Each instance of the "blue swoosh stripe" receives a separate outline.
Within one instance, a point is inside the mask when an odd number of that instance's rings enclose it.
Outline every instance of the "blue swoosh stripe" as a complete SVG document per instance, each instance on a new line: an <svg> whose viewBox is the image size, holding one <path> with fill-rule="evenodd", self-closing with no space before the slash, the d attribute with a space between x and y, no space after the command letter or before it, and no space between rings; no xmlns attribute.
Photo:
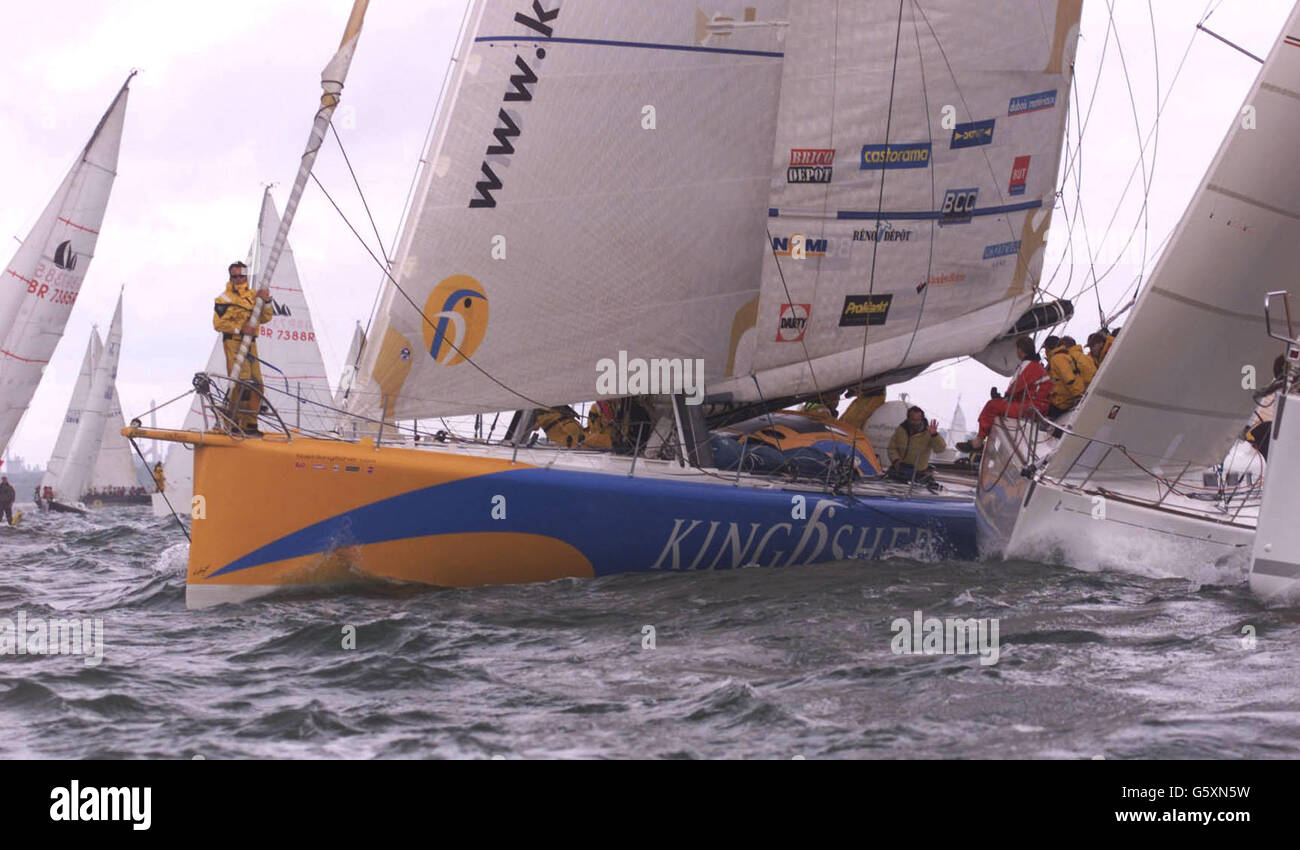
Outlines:
<svg viewBox="0 0 1300 850"><path fill-rule="evenodd" d="M839 220L929 220L942 218L942 211L860 211L842 210L836 212L835 218ZM971 216L981 216L1005 214L1041 207L1043 203L1041 199L1000 206L977 208L970 213ZM782 217L780 210L776 208L769 208L768 217ZM799 213L787 213L791 217L822 217L811 215L806 216Z"/></svg>
<svg viewBox="0 0 1300 850"><path fill-rule="evenodd" d="M546 536L571 544L593 563L597 575L649 568L679 519L700 520L705 530L711 522L767 525L791 522L792 492L756 490L691 482L660 481L603 474L529 468L496 472L416 490L344 512L270 542L210 574L212 578L264 564L348 547L443 534L505 532ZM974 508L970 503L888 498L856 499L808 493L808 516L819 498L832 501L836 517L822 520L833 530L838 526L873 527L891 523L932 528L944 535L957 557L974 557ZM507 519L491 518L494 496L505 495Z"/></svg>

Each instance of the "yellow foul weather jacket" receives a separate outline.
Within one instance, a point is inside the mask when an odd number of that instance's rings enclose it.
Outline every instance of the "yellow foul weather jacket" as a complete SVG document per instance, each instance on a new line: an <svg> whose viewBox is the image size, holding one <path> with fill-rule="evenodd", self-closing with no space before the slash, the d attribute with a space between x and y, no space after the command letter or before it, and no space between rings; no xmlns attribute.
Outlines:
<svg viewBox="0 0 1300 850"><path fill-rule="evenodd" d="M229 280L224 291L214 301L213 328L224 335L231 334L238 336L244 325L249 322L256 297L255 293L246 283L238 284L233 280ZM265 324L271 320L273 313L272 304L268 301L263 307L260 316L259 324Z"/></svg>
<svg viewBox="0 0 1300 850"><path fill-rule="evenodd" d="M1069 354L1073 357L1077 371L1083 380L1085 389L1090 385L1097 371L1097 365L1091 356L1084 351L1081 346L1077 344L1069 349Z"/></svg>
<svg viewBox="0 0 1300 850"><path fill-rule="evenodd" d="M930 434L927 427L914 434L908 432L907 423L903 423L894 432L888 446L888 456L892 462L912 465L918 473L928 468L931 452L942 452L946 450L946 442L937 434Z"/></svg>
<svg viewBox="0 0 1300 850"><path fill-rule="evenodd" d="M1065 346L1058 346L1049 353L1050 374L1052 381L1052 389L1049 399L1050 403L1060 410L1069 410L1076 404L1086 388L1086 384L1077 367L1074 358Z"/></svg>

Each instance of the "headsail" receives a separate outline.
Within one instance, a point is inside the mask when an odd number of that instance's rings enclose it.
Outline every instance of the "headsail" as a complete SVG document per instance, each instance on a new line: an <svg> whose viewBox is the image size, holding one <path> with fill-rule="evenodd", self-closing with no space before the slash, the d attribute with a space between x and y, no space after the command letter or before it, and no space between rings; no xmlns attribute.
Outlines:
<svg viewBox="0 0 1300 850"><path fill-rule="evenodd" d="M45 368L59 341L93 256L114 179L128 95L129 77L100 121L79 158L5 270L0 285L0 448L7 445L31 400Z"/></svg>
<svg viewBox="0 0 1300 850"><path fill-rule="evenodd" d="M270 323L262 329L258 342L265 384L271 392L268 396L288 426L323 433L335 427L336 415L330 408L333 399L309 308L290 245L286 238L269 287L274 314ZM259 220L259 240L253 266L255 277L260 270L259 263L270 255L280 227L280 218L268 188L264 193ZM224 362L218 371L224 371Z"/></svg>
<svg viewBox="0 0 1300 850"><path fill-rule="evenodd" d="M726 380L709 386L710 396L749 401L837 388L859 380L981 350L1011 327L1034 299L1056 190L1081 0L1006 0L974 7L966 0L843 3L832 0L792 0L776 145L771 162L772 189L761 292L720 331L732 341Z"/></svg>
<svg viewBox="0 0 1300 850"><path fill-rule="evenodd" d="M361 323L357 321L347 354L343 362L338 385L334 395L334 403L336 407L341 408L346 404L349 392L355 383L357 368L364 343L365 335Z"/></svg>
<svg viewBox="0 0 1300 850"><path fill-rule="evenodd" d="M87 487L101 491L108 488L133 488L140 485L134 460L134 454L128 441L121 433L126 424L117 388L114 386L105 417L103 433L98 454Z"/></svg>
<svg viewBox="0 0 1300 850"><path fill-rule="evenodd" d="M1300 259L1300 168L1296 168L1296 142L1300 132L1300 7L1296 6L1245 100L1260 118L1248 128L1235 121L1074 418L1073 431L1124 448L1129 456L1156 474L1172 477L1220 462L1248 420L1253 407L1252 389L1272 381L1272 360L1282 349L1264 332L1264 294L1293 284ZM1067 436L1045 471L1049 477L1078 480L1091 475L1149 482L1153 492L1160 488L1120 450Z"/></svg>
<svg viewBox="0 0 1300 850"><path fill-rule="evenodd" d="M458 61L393 269L401 289L388 285L363 358L363 411L383 406L398 419L580 401L596 395L597 361L603 358L702 358L715 379L723 374L732 316L755 295L758 286L788 3L725 0L717 17L735 25L716 27L698 20L697 0L615 4L594 0L486 0L473 10L456 54Z"/></svg>
<svg viewBox="0 0 1300 850"><path fill-rule="evenodd" d="M76 383L71 397L51 455L40 485L54 487L57 483L65 465L81 419L82 411L87 402L96 364L102 353L102 344L97 330L92 329Z"/></svg>
<svg viewBox="0 0 1300 850"><path fill-rule="evenodd" d="M78 501L88 487L102 441L107 416L115 391L115 384L122 337L122 298L120 294L114 315L100 355L96 362L92 380L68 456L55 488L55 496L67 501Z"/></svg>

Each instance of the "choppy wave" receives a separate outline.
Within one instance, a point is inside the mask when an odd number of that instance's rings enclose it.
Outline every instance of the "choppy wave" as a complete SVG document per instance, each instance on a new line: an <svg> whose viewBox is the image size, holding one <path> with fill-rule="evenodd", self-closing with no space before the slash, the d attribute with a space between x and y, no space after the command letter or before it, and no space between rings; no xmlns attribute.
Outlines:
<svg viewBox="0 0 1300 850"><path fill-rule="evenodd" d="M83 517L35 514L1 537L0 617L102 619L104 656L97 665L80 656L0 655L0 756L93 758L460 757L844 758L848 757L1295 758L1300 748L1300 608L1263 608L1231 574L1241 565L1204 564L1188 578L1066 568L1033 561L939 562L922 552L885 561L693 574L647 574L510 587L440 590L365 584L348 596L311 594L193 612L184 609L185 542L175 527L135 508L106 510ZM998 618L998 663L982 665L976 655L895 654L896 623L921 618Z"/></svg>

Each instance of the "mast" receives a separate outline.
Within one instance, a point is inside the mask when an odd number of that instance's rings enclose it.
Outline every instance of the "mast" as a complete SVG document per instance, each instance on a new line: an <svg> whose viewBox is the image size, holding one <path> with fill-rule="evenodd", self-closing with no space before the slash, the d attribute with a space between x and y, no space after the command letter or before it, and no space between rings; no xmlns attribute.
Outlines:
<svg viewBox="0 0 1300 850"><path fill-rule="evenodd" d="M360 32L369 0L355 0L347 25L338 49L323 71L321 78L322 93L321 100L290 196L275 239L260 276L255 282L259 286L264 279L269 285L282 252L299 203L333 113L338 104ZM244 334L229 375L232 380L238 377L252 342L252 336ZM256 297L249 323L256 329L264 301Z"/></svg>

